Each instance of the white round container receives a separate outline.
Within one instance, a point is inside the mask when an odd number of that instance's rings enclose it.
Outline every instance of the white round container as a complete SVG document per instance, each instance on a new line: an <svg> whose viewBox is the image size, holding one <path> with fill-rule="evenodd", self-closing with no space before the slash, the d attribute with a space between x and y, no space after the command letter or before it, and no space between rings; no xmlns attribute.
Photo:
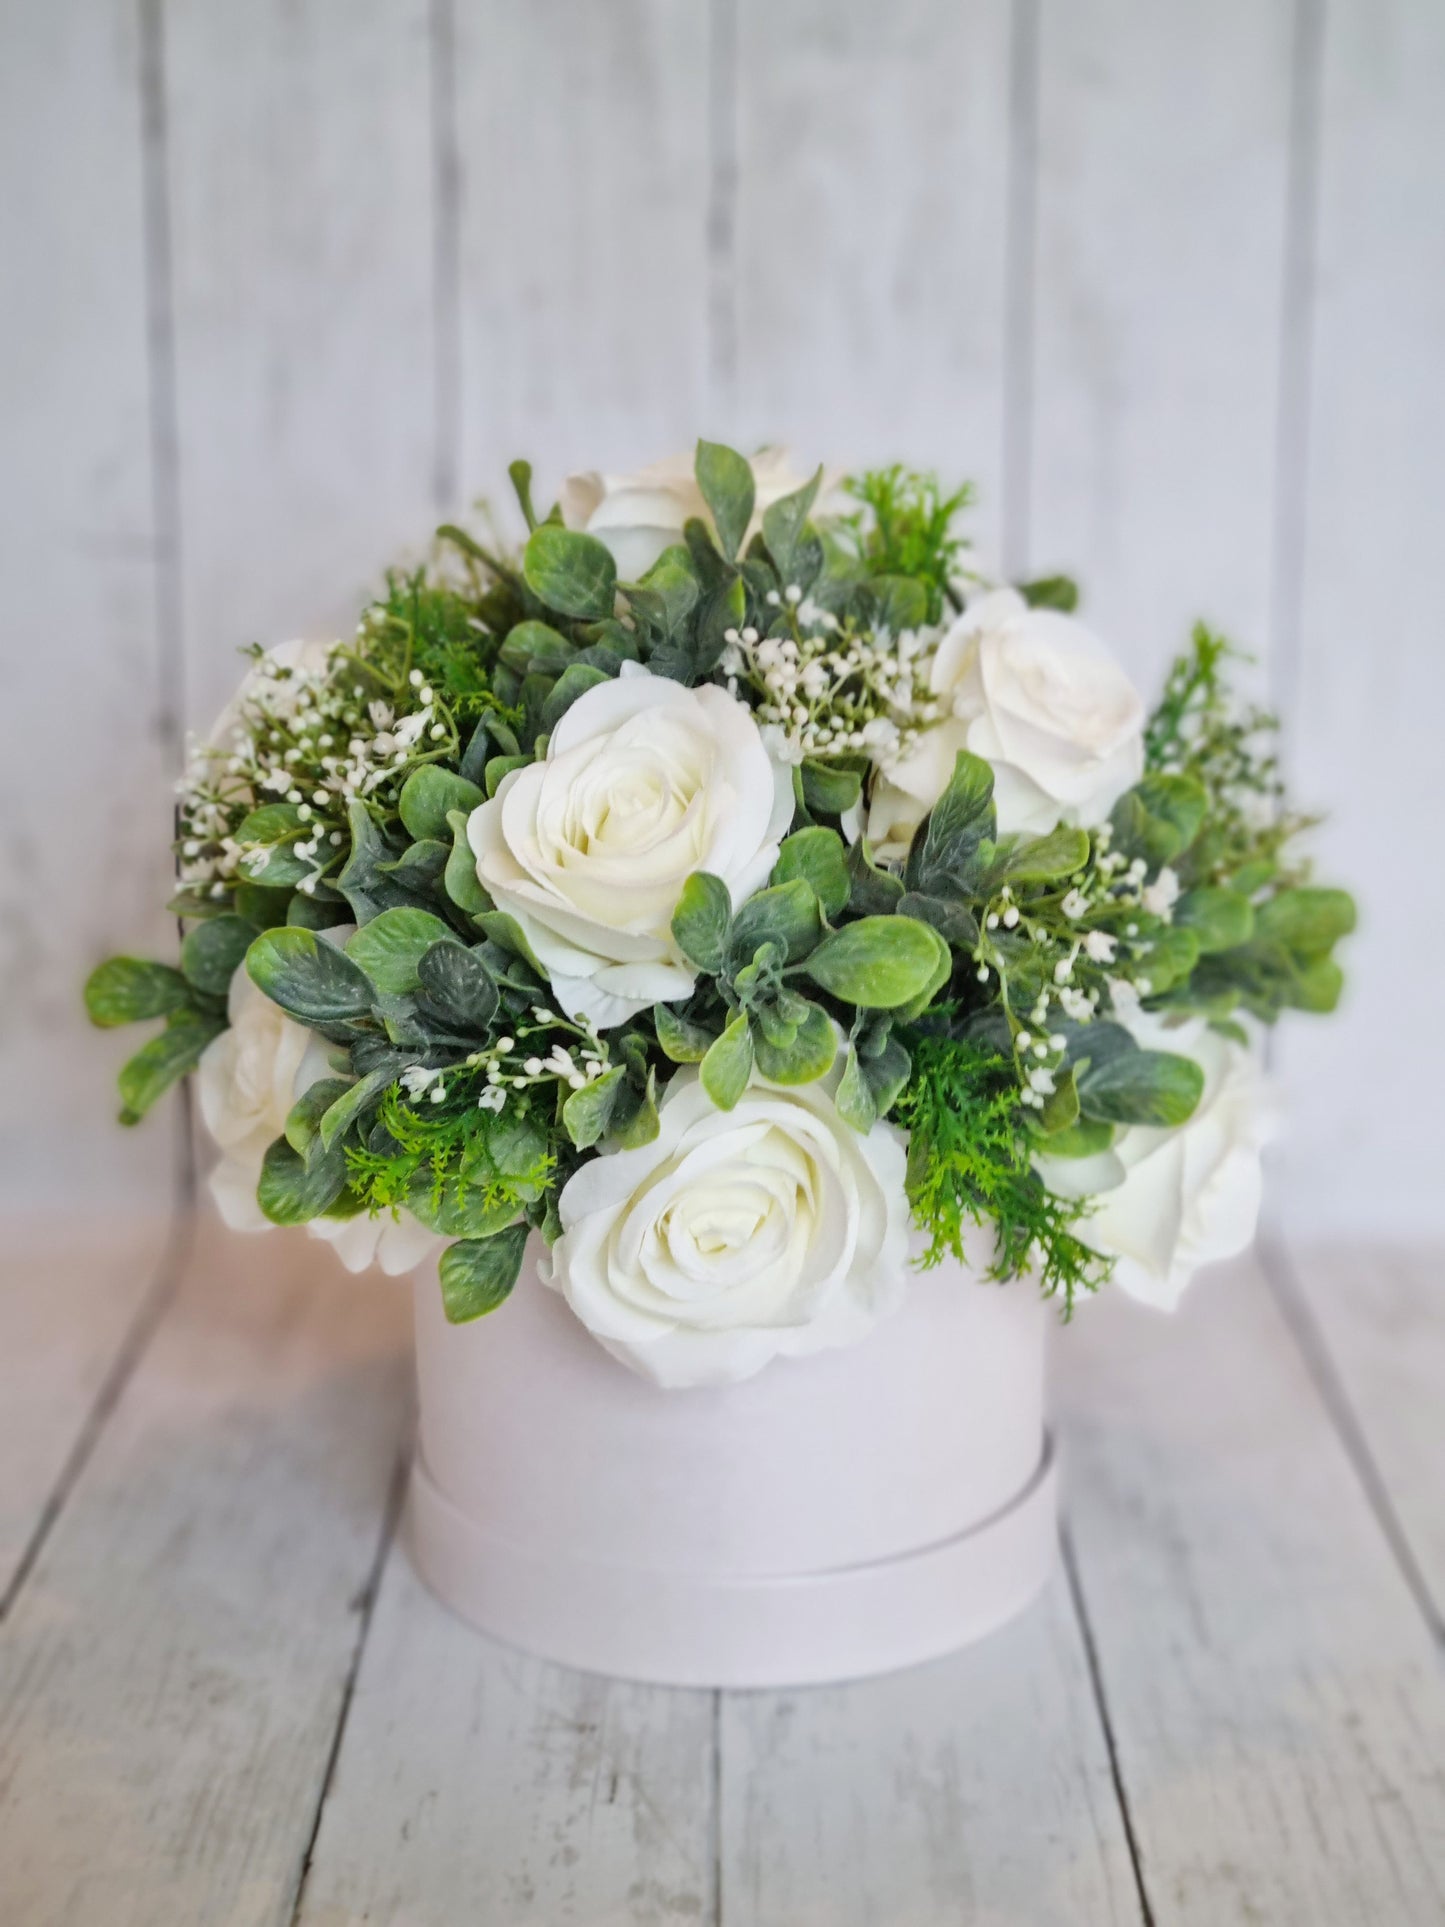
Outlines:
<svg viewBox="0 0 1445 1927"><path fill-rule="evenodd" d="M491 1635L570 1666L644 1681L692 1686L757 1687L837 1681L896 1669L958 1648L1013 1618L1043 1586L1056 1552L1055 1472L1043 1422L1045 1337L1052 1315L1029 1279L998 1287L953 1264L913 1276L903 1307L856 1347L772 1364L740 1386L664 1392L612 1359L537 1275L530 1257L514 1293L498 1311L468 1327L446 1323L434 1267L417 1274L415 1299L420 1439L411 1492L410 1539L421 1574L448 1606Z"/></svg>

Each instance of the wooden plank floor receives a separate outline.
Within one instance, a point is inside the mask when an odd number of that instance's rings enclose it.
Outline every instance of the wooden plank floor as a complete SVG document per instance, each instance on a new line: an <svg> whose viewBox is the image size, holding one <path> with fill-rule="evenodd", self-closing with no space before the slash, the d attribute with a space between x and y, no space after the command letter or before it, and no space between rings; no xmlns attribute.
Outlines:
<svg viewBox="0 0 1445 1927"><path fill-rule="evenodd" d="M392 1281L348 1278L300 1235L237 1241L205 1223L180 1241L153 1225L56 1245L10 1235L0 1266L0 1915L5 1927L296 1927L722 1923L727 1927L1104 1927L1445 1922L1445 1303L1438 1255L1281 1245L1203 1280L1174 1321L1114 1301L1089 1307L1057 1344L1057 1401L1067 1474L1065 1558L1046 1596L1014 1627L956 1658L856 1688L732 1695L643 1689L569 1673L480 1639L437 1606L414 1576L395 1526L411 1420L406 1296Z"/></svg>

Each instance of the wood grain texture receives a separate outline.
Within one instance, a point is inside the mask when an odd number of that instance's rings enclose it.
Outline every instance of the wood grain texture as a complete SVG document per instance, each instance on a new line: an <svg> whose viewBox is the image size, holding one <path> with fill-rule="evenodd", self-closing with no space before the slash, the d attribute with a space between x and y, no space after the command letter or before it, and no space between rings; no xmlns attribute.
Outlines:
<svg viewBox="0 0 1445 1927"><path fill-rule="evenodd" d="M560 478L575 469L623 470L691 446L705 424L708 130L707 9L654 0L616 0L603 8L582 0L483 0L457 9L455 88L460 194L459 270L463 496L487 495L510 528L520 528L505 473L510 460L524 456L537 466L539 503L549 502Z"/></svg>
<svg viewBox="0 0 1445 1927"><path fill-rule="evenodd" d="M157 1922L288 1924L358 1635L358 1623L407 1420L406 1298L392 1280L348 1277L305 1236L276 1233L265 1239L212 1238L199 1247L184 1286L126 1389L7 1623L0 1646L0 1846L6 1926L155 1927Z"/></svg>
<svg viewBox="0 0 1445 1927"><path fill-rule="evenodd" d="M51 1219L10 1217L0 1258L0 1603L10 1596L38 1531L64 1495L65 1479L133 1338L141 1338L147 1304L166 1283L163 1271L172 1236L166 1219L130 1220L82 1229L60 1243Z"/></svg>
<svg viewBox="0 0 1445 1927"><path fill-rule="evenodd" d="M972 523L983 554L996 563L1002 483L1010 10L1003 0L904 0L883 8L862 0L805 0L782 9L759 0L736 0L736 188L730 263L736 341L720 382L724 419L743 444L770 439L790 442L800 462L850 465L904 459L980 485L980 504Z"/></svg>
<svg viewBox="0 0 1445 1927"><path fill-rule="evenodd" d="M423 1587L399 1545L386 1569L299 1915L299 1927L349 1927L357 1921L426 1927L485 1921L488 1927L660 1927L712 1918L713 1695L646 1688L564 1670L492 1643L449 1614Z"/></svg>
<svg viewBox="0 0 1445 1927"><path fill-rule="evenodd" d="M1210 8L1150 7L1135 0L1042 0L1039 32L1037 199L1031 565L1040 572L1070 571L1083 583L1085 616L1115 646L1150 698L1196 619L1207 618L1256 651L1267 645L1290 100L1291 6L1284 0L1230 0Z"/></svg>
<svg viewBox="0 0 1445 1927"><path fill-rule="evenodd" d="M1431 1032L1404 1044L1394 983L1401 958L1437 958L1445 947L1445 897L1415 881L1437 871L1433 833L1441 797L1438 719L1445 707L1445 614L1434 585L1442 515L1440 451L1445 439L1445 237L1439 212L1445 193L1445 144L1439 135L1445 92L1445 12L1405 0L1331 0L1326 17L1319 105L1319 179L1303 587L1298 656L1284 684L1291 775L1305 803L1333 812L1316 839L1323 874L1343 880L1360 895L1361 932L1343 951L1350 987L1338 1021L1289 1025L1280 1054L1292 1126L1280 1169L1280 1195L1301 1237L1331 1225L1380 1230L1396 1241L1438 1232L1445 1209L1423 1095L1440 1081L1443 1045ZM1368 1103L1360 1102L1359 1066L1369 1058Z"/></svg>
<svg viewBox="0 0 1445 1927"><path fill-rule="evenodd" d="M362 601L389 565L430 537L434 447L431 103L427 0L194 0L166 9L166 35L188 713L204 729L236 684L240 646L351 632Z"/></svg>
<svg viewBox="0 0 1445 1927"><path fill-rule="evenodd" d="M1071 1521L1084 1602L1091 1625L1147 1892L1157 1921L1213 1927L1267 1921L1274 1927L1436 1922L1445 1908L1445 1684L1431 1640L1347 1455L1257 1267L1245 1261L1199 1280L1177 1320L1152 1315L1119 1298L1086 1308L1071 1334L1061 1374L1065 1448L1072 1462Z"/></svg>
<svg viewBox="0 0 1445 1927"><path fill-rule="evenodd" d="M1390 1525L1402 1537L1406 1563L1423 1592L1438 1635L1445 1640L1445 1505L1442 1501L1442 1469L1445 1465L1445 1252L1372 1242L1324 1245L1303 1243L1289 1253L1285 1303L1307 1347L1314 1347L1327 1396L1336 1402L1339 1420L1367 1455L1367 1476L1376 1484Z"/></svg>
<svg viewBox="0 0 1445 1927"><path fill-rule="evenodd" d="M0 1202L16 1208L65 1197L73 1209L80 1172L89 1209L164 1210L169 1200L172 1146L163 1121L143 1135L115 1131L114 1071L140 1040L135 1034L102 1039L88 1027L79 998L85 973L109 951L166 941L169 803L155 604L156 536L151 487L140 57L134 7L70 0L39 8L8 0L0 12L0 516L7 730L0 770L0 1050L5 1067L0 1113Z"/></svg>
<svg viewBox="0 0 1445 1927"><path fill-rule="evenodd" d="M973 1927L1089 1927L1140 1922L1139 1903L1077 1623L1061 1574L1022 1621L953 1658L862 1685L791 1693L725 1695L721 1731L721 1919L732 1927L924 1927L924 1923L965 1920Z"/></svg>

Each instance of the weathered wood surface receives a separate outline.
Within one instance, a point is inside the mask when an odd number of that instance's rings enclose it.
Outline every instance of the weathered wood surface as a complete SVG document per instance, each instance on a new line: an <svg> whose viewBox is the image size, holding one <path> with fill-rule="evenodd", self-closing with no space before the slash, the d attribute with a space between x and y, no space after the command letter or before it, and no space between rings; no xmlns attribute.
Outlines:
<svg viewBox="0 0 1445 1927"><path fill-rule="evenodd" d="M0 1913L8 1927L234 1924L670 1923L1092 1927L1437 1922L1445 1911L1445 1686L1433 1623L1445 1522L1441 1492L1439 1254L1295 1256L1295 1283L1269 1287L1252 1261L1207 1276L1172 1322L1117 1301L1087 1308L1058 1347L1070 1565L1021 1623L955 1659L846 1689L724 1696L645 1689L570 1673L481 1640L429 1598L391 1533L409 1398L405 1295L391 1281L350 1279L299 1236L239 1241L207 1229L155 1321L121 1330L154 1275L143 1245L129 1281L119 1238L110 1271L51 1241L49 1270L64 1298L42 1314L23 1260L5 1299L1 1438L13 1494L46 1526L0 1631ZM132 1353L107 1400L94 1389L128 1341Z"/></svg>
<svg viewBox="0 0 1445 1927"><path fill-rule="evenodd" d="M302 1235L243 1240L207 1235L75 1483L0 1633L0 1908L7 1924L145 1927L289 1923L361 1630L408 1423L407 1300L392 1280L350 1278Z"/></svg>
<svg viewBox="0 0 1445 1927"><path fill-rule="evenodd" d="M1070 1527L1085 1612L1092 1629L1144 1882L1157 1919L1209 1927L1260 1921L1346 1927L1365 1921L1434 1922L1445 1916L1445 1679L1431 1635L1341 1438L1257 1266L1245 1261L1201 1281L1174 1322L1116 1299L1087 1308L1072 1335L1061 1383L1062 1424L1071 1464Z"/></svg>

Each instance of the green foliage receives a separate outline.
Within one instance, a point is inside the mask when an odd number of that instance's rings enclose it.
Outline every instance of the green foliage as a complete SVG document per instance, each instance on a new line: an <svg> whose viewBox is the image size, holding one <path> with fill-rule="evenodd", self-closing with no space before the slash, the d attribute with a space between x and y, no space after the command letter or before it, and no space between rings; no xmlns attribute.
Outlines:
<svg viewBox="0 0 1445 1927"><path fill-rule="evenodd" d="M946 496L934 475L896 465L867 471L849 480L846 487L863 508L844 525L844 545L873 576L910 578L922 586L925 597L923 620L938 622L948 601L951 582L960 572L967 541L953 528L958 516L972 502L973 490L967 483Z"/></svg>
<svg viewBox="0 0 1445 1927"><path fill-rule="evenodd" d="M963 1261L968 1225L991 1229L996 1243L987 1274L1000 1281L1033 1270L1045 1295L1060 1297L1067 1317L1080 1293L1095 1290L1109 1268L1076 1234L1085 1207L1047 1192L1031 1165L1034 1145L1011 1062L967 1041L933 1035L908 1040L913 1059L910 1079L897 1104L897 1118L909 1134L907 1188L914 1219L930 1240L921 1262L928 1269L949 1256Z"/></svg>
<svg viewBox="0 0 1445 1927"><path fill-rule="evenodd" d="M107 1028L166 1015L189 1004L190 994L185 977L171 966L127 957L115 957L99 965L87 980L84 991L86 1009L92 1023Z"/></svg>
<svg viewBox="0 0 1445 1927"><path fill-rule="evenodd" d="M464 1240L450 1246L440 1257L439 1272L445 1315L451 1323L464 1323L495 1310L511 1294L521 1270L527 1237L527 1225L507 1227L485 1238Z"/></svg>

